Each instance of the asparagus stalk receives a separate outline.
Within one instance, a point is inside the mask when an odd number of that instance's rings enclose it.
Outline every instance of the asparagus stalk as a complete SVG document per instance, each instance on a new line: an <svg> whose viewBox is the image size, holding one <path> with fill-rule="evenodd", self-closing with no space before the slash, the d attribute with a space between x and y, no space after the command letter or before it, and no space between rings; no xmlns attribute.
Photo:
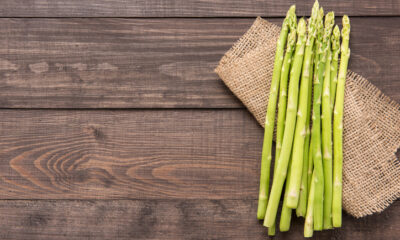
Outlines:
<svg viewBox="0 0 400 240"><path fill-rule="evenodd" d="M323 43L323 19L324 13L322 8L320 8L317 21L318 27L317 49L318 57L317 75L314 81L313 109L313 114L312 137L311 150L313 155L314 171L315 190L314 209L313 211L314 217L313 221L315 230L322 230L323 224L323 204L324 184L322 160L321 151L321 122L320 116L321 94L321 87L323 80L323 74L324 74L326 58Z"/></svg>
<svg viewBox="0 0 400 240"><path fill-rule="evenodd" d="M288 196L289 189L288 186L290 185L286 184L290 181L291 173L291 168L290 168L292 161L293 156L291 155L289 162L289 166L287 176L285 188L284 198L281 212L280 225L279 225L281 233L282 232L284 232L289 231L290 227L291 218L292 214L292 209L287 207L286 204Z"/></svg>
<svg viewBox="0 0 400 240"><path fill-rule="evenodd" d="M268 236L275 236L276 230L276 228L275 223L272 227L268 228Z"/></svg>
<svg viewBox="0 0 400 240"><path fill-rule="evenodd" d="M308 91L307 115L306 126L306 136L304 145L303 164L303 169L301 182L299 202L298 206L296 210L296 215L299 217L305 217L306 213L308 194L309 189L308 186L308 176L309 158L310 136L310 120L311 114L312 92L312 78L309 82ZM310 76L313 77L314 61L314 56L315 44L312 53L310 68Z"/></svg>
<svg viewBox="0 0 400 240"><path fill-rule="evenodd" d="M278 160L279 160L280 152L282 145L283 135L284 131L286 114L287 100L287 92L289 73L290 72L293 53L295 49L296 39L296 35L297 21L295 13L289 23L290 32L288 36L286 51L281 72L280 88L278 108L277 128L276 137L276 145L275 158L274 173L275 173Z"/></svg>
<svg viewBox="0 0 400 240"><path fill-rule="evenodd" d="M299 22L297 30L298 37L297 40L293 64L290 74L290 79L288 97L288 104L285 124L285 128L281 152L272 186L270 198L269 198L263 226L270 227L275 223L278 205L281 195L284 182L286 177L288 164L291 152L296 121L296 117L298 97L299 80L303 62L305 44L306 40L306 24L303 18Z"/></svg>
<svg viewBox="0 0 400 240"><path fill-rule="evenodd" d="M308 171L307 170L308 178L308 183L307 185L309 190L311 186L311 181L312 177L314 164L313 163L313 148L312 144L316 141L312 139L315 138L315 133L314 135L312 130L311 133L311 137L309 147ZM319 65L319 56L318 51L320 42L317 37L314 50L314 70L313 83L315 82L318 76L318 68L317 68ZM312 112L312 116L314 117L314 115Z"/></svg>
<svg viewBox="0 0 400 240"><path fill-rule="evenodd" d="M314 215L314 211L315 191L315 170L312 175L309 197L308 202L307 211L305 219L304 232L304 237L312 237L313 235L313 224L314 218L313 220Z"/></svg>
<svg viewBox="0 0 400 240"><path fill-rule="evenodd" d="M294 140L293 151L293 158L291 168L291 176L289 184L289 192L286 204L288 208L297 208L299 197L303 165L304 143L306 135L306 127L309 85L310 77L310 70L312 55L316 34L316 23L319 7L318 1L315 1L309 22L308 29L308 34L305 51L300 90L299 102Z"/></svg>
<svg viewBox="0 0 400 240"><path fill-rule="evenodd" d="M323 86L322 107L322 113L321 117L322 121L322 141L323 157L324 179L324 209L323 218L324 216L323 227L324 229L328 229L332 228L332 128L332 124L330 100L330 83L331 55L331 39L332 30L334 23L334 12L329 12L325 18L325 26L323 44L326 49L326 60L324 78Z"/></svg>
<svg viewBox="0 0 400 240"><path fill-rule="evenodd" d="M276 154L274 169L274 175L275 177L276 168L279 157L280 148L277 147L281 144L283 137L284 123L286 115L287 95L287 89L289 73L291 66L292 56L295 48L296 40L296 28L297 22L295 18L294 20L290 32L288 36L286 51L282 69L280 88L280 94L278 108L278 116L276 144L276 151L275 156ZM272 227L268 228L268 235L271 236L275 235L275 223ZM284 213L282 208L282 218ZM289 213L291 214L291 210ZM290 225L290 218L289 223Z"/></svg>
<svg viewBox="0 0 400 240"><path fill-rule="evenodd" d="M335 100L336 93L338 66L338 62L340 50L340 31L338 26L336 25L333 31L331 39L332 43L332 59L330 77L331 82L330 87L330 93L331 111L332 113L333 109Z"/></svg>
<svg viewBox="0 0 400 240"><path fill-rule="evenodd" d="M334 178L333 195L332 211L333 227L340 227L342 222L342 175L343 153L343 144L342 140L343 130L343 115L345 84L347 72L348 63L350 55L349 43L350 31L350 22L349 18L345 14L342 21L343 24L342 33L341 58L339 70L336 98L334 114L333 128L334 146L334 161L333 180Z"/></svg>
<svg viewBox="0 0 400 240"><path fill-rule="evenodd" d="M308 180L307 188L310 189L311 185L312 174L313 172L314 167L313 160L313 150L312 152L313 146L313 136L312 131L311 129L311 134L308 153L309 154L308 159L307 181ZM314 72L316 68L314 66ZM313 114L312 115L313 117Z"/></svg>
<svg viewBox="0 0 400 240"><path fill-rule="evenodd" d="M283 60L284 49L289 29L289 20L293 15L295 11L295 5L291 6L283 23L282 29L280 35L277 45L275 57L274 67L271 85L266 117L265 124L264 140L263 145L261 165L260 184L258 207L257 216L258 219L263 219L265 215L267 200L268 202L270 171L271 159L272 141L274 126L277 99Z"/></svg>

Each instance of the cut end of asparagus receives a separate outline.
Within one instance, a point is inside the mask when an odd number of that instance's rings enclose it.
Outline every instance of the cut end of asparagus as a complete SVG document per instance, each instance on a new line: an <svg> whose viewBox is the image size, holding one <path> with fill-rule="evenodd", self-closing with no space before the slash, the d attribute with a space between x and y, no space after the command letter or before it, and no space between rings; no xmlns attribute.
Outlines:
<svg viewBox="0 0 400 240"><path fill-rule="evenodd" d="M298 192L296 191L292 191L290 192L289 192L286 204L286 207L293 209L297 208L298 202Z"/></svg>
<svg viewBox="0 0 400 240"><path fill-rule="evenodd" d="M265 211L267 204L267 197L266 199L265 195L261 195L264 193L260 193L258 204L257 217L258 220L263 220L265 216Z"/></svg>
<svg viewBox="0 0 400 240"><path fill-rule="evenodd" d="M269 228L273 227L275 223L274 222L270 222L268 218L265 218L263 224L263 226Z"/></svg>
<svg viewBox="0 0 400 240"><path fill-rule="evenodd" d="M336 228L340 228L342 226L341 215L340 218L334 218L333 221L333 227Z"/></svg>
<svg viewBox="0 0 400 240"><path fill-rule="evenodd" d="M304 233L304 237L307 238L311 238L313 235L313 223L311 219L311 221L308 219L306 219L305 224Z"/></svg>
<svg viewBox="0 0 400 240"><path fill-rule="evenodd" d="M276 226L275 225L272 227L268 228L268 236L275 236L276 230Z"/></svg>

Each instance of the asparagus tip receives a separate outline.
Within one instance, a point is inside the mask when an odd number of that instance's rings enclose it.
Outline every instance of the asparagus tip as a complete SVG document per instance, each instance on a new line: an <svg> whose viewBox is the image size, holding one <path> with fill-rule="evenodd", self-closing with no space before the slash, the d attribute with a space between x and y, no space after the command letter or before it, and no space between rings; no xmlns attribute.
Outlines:
<svg viewBox="0 0 400 240"><path fill-rule="evenodd" d="M299 36L304 36L306 32L306 22L304 18L301 18L299 21L298 25L297 32Z"/></svg>
<svg viewBox="0 0 400 240"><path fill-rule="evenodd" d="M312 16L314 16L314 18L317 16L319 8L319 4L318 0L316 0L312 8Z"/></svg>
<svg viewBox="0 0 400 240"><path fill-rule="evenodd" d="M335 25L334 29L333 30L333 35L335 38L339 38L340 36L340 31L338 25Z"/></svg>
<svg viewBox="0 0 400 240"><path fill-rule="evenodd" d="M344 15L342 21L343 26L342 29L342 36L343 38L347 38L347 39L349 38L350 30L350 20L348 16L346 15Z"/></svg>
<svg viewBox="0 0 400 240"><path fill-rule="evenodd" d="M296 5L291 5L291 6L288 11L289 12L294 13L296 9Z"/></svg>
<svg viewBox="0 0 400 240"><path fill-rule="evenodd" d="M323 7L320 7L318 14L318 16L322 19L324 15L324 12Z"/></svg>

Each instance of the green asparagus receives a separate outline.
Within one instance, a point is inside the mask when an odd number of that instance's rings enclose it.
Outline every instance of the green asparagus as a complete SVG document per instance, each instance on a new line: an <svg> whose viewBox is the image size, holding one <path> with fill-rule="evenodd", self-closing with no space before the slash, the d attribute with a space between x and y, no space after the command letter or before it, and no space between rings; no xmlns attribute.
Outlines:
<svg viewBox="0 0 400 240"><path fill-rule="evenodd" d="M330 93L331 109L331 113L333 110L335 100L336 92L338 68L338 64L340 49L340 31L338 26L336 25L333 31L331 39L332 45L332 59L330 77L331 82L330 87Z"/></svg>
<svg viewBox="0 0 400 240"><path fill-rule="evenodd" d="M286 114L287 100L287 88L288 84L289 74L291 67L292 60L294 49L295 51L296 37L297 20L295 14L293 14L293 18L290 18L289 25L290 32L288 37L286 51L281 71L280 90L278 108L277 126L276 137L276 144L275 159L274 172L275 172L278 160L279 160L280 152L282 145L283 135L284 131Z"/></svg>
<svg viewBox="0 0 400 240"><path fill-rule="evenodd" d="M265 122L265 129L261 163L260 186L258 206L257 217L259 219L263 219L265 215L267 200L268 202L270 171L271 159L272 141L274 126L276 108L276 104L278 95L281 71L283 61L284 49L289 29L289 22L293 15L295 11L295 6L293 5L289 10L283 24L279 39L277 43L277 47L275 57L274 67L269 97L266 117Z"/></svg>
<svg viewBox="0 0 400 240"><path fill-rule="evenodd" d="M349 43L350 31L350 22L349 18L345 14L342 21L343 24L342 33L341 58L340 63L338 78L335 107L334 112L333 130L334 146L334 154L333 177L334 181L333 190L332 215L333 225L335 227L340 227L342 223L342 176L343 154L343 142L342 138L343 134L343 112L344 98L345 86L347 71L348 63L350 55Z"/></svg>
<svg viewBox="0 0 400 240"><path fill-rule="evenodd" d="M292 162L292 158L293 156L291 155L288 166L288 170L285 188L284 198L281 212L280 225L279 225L281 233L282 232L284 232L289 231L290 227L292 213L292 209L287 207L286 204L288 196L288 186L290 185L286 184L290 181L291 173L291 169L290 167Z"/></svg>
<svg viewBox="0 0 400 240"><path fill-rule="evenodd" d="M302 177L304 147L304 145L306 134L306 127L307 113L309 84L310 78L310 70L312 55L316 34L316 24L319 7L318 0L314 4L308 26L308 34L305 51L300 90L297 116L294 140L293 149L293 158L291 168L291 176L289 184L289 192L286 206L290 208L297 208Z"/></svg>
<svg viewBox="0 0 400 240"><path fill-rule="evenodd" d="M312 237L313 235L314 208L315 194L315 170L312 175L309 197L308 201L306 217L305 216L304 233L304 237Z"/></svg>
<svg viewBox="0 0 400 240"><path fill-rule="evenodd" d="M321 151L321 122L320 115L321 95L321 91L323 79L324 69L325 71L326 54L324 50L323 41L323 20L324 12L321 7L318 16L317 27L318 31L317 46L318 62L316 79L315 77L314 82L313 109L313 113L312 117L313 121L312 130L312 142L311 144L312 148L311 150L313 155L312 157L314 165L314 171L315 175L314 179L315 183L315 192L313 216L314 222L313 220L315 230L322 230L323 224L323 205L324 183L322 160Z"/></svg>
<svg viewBox="0 0 400 240"><path fill-rule="evenodd" d="M309 187L308 189L308 173L307 173L309 165L309 158L310 136L310 121L311 115L312 93L312 83L314 66L314 61L315 43L312 54L310 68L310 75L312 78L309 82L308 91L307 117L306 124L306 136L304 145L303 164L302 180L301 184L300 191L299 203L296 209L296 214L299 218L300 216L305 217L307 205Z"/></svg>
<svg viewBox="0 0 400 240"><path fill-rule="evenodd" d="M278 148L278 144L282 144L281 143L283 137L284 123L286 115L287 95L287 89L289 73L291 66L292 56L295 48L296 40L296 28L297 22L294 18L294 23L291 29L288 37L286 51L282 69L280 88L280 94L278 108L278 120L277 124L276 149L275 156L276 154L274 169L274 175L275 175L278 159L280 148ZM271 236L275 235L275 225L271 226L273 227L268 228L268 235ZM283 214L283 208L282 210L282 216ZM279 134L280 130L282 132ZM290 225L290 218L289 223ZM290 213L291 215L291 210Z"/></svg>
<svg viewBox="0 0 400 240"><path fill-rule="evenodd" d="M270 198L269 198L263 226L270 227L275 223L278 206L287 172L288 163L291 152L296 121L296 117L298 97L299 80L303 63L304 51L306 39L306 21L302 18L299 22L297 30L298 37L297 40L293 64L290 74L290 79L288 97L288 102L283 141L279 160L277 164L276 175L273 180Z"/></svg>
<svg viewBox="0 0 400 240"><path fill-rule="evenodd" d="M308 182L307 186L309 190L311 186L311 181L312 177L314 164L313 163L313 148L312 143L316 141L312 139L315 138L315 134L311 131L311 135L309 147L309 153L307 177L308 181ZM317 77L318 77L318 71L317 67L319 66L319 57L318 50L320 42L318 39L316 39L314 51L314 70L313 83L315 82ZM312 101L311 99L313 106L313 98ZM312 116L314 116L313 114L312 112Z"/></svg>
<svg viewBox="0 0 400 240"><path fill-rule="evenodd" d="M334 23L334 12L329 12L325 18L325 30L324 34L323 45L326 49L326 60L322 95L322 113L321 117L322 125L322 149L323 157L324 179L324 199L323 228L328 229L332 228L332 127L332 123L330 103L330 80L331 58L331 39L332 30Z"/></svg>

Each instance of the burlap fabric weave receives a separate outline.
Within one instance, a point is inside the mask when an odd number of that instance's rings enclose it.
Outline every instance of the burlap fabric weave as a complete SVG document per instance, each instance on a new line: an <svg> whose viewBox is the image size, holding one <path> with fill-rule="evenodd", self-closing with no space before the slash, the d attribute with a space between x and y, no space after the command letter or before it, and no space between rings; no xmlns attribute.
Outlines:
<svg viewBox="0 0 400 240"><path fill-rule="evenodd" d="M367 80L354 72L348 71L346 85L344 111L344 149L343 172L343 207L350 214L356 217L362 217L373 213L382 211L400 196L400 164L395 154L400 145L400 105L391 100ZM247 32L223 57L215 71L230 89L244 104L262 126L264 122L274 62L276 43L281 28L258 17L255 22Z"/></svg>

